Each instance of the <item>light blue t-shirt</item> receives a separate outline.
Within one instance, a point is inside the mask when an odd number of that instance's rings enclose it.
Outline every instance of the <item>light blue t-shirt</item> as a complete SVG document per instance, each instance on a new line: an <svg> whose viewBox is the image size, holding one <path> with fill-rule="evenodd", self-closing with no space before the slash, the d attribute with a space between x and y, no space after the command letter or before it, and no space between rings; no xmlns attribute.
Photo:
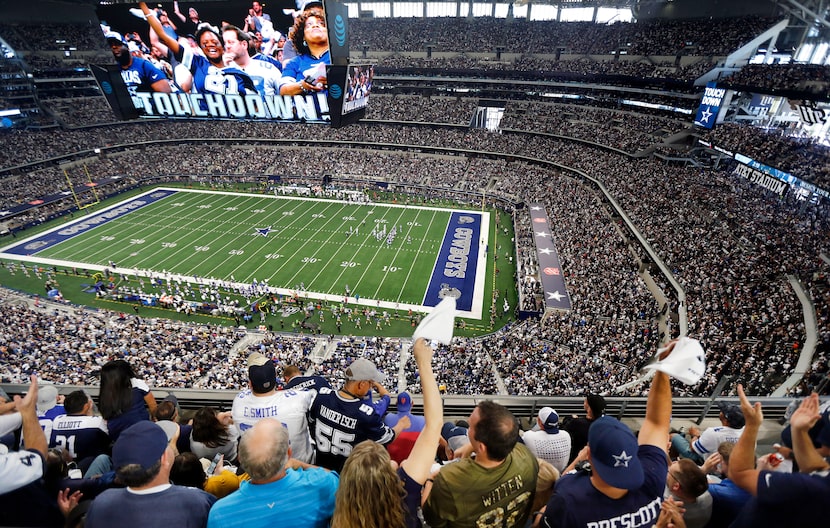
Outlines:
<svg viewBox="0 0 830 528"><path fill-rule="evenodd" d="M288 470L286 476L279 480L268 484L253 484L247 481L241 483L239 490L216 502L209 514L207 528L273 528L274 526L304 528L326 528L333 514L335 501L335 494L339 481L339 474L318 468L303 470Z"/></svg>

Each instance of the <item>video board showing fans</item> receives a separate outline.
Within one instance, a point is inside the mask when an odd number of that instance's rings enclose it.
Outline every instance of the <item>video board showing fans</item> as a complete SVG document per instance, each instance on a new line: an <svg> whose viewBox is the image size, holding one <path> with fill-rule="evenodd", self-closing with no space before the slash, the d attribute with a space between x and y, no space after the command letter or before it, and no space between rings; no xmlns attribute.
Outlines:
<svg viewBox="0 0 830 528"><path fill-rule="evenodd" d="M350 65L348 68L348 74L346 80L346 89L343 106L342 113L346 114L363 109L367 108L372 87L374 75L374 65Z"/></svg>
<svg viewBox="0 0 830 528"><path fill-rule="evenodd" d="M336 0L281 0L267 3L236 0L221 2L175 2L102 5L97 9L102 31L114 62L91 68L114 111L122 117L267 120L339 124L346 82L345 67L348 61L348 20L346 5ZM334 64L345 68L331 69Z"/></svg>

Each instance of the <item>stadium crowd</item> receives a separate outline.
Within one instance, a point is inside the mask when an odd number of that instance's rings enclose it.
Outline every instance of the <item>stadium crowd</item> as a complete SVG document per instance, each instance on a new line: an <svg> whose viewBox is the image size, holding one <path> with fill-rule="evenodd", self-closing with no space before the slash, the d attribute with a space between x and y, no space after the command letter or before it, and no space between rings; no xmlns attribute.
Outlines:
<svg viewBox="0 0 830 528"><path fill-rule="evenodd" d="M723 173L706 172L649 161L635 161L591 147L575 149L566 141L516 133L496 135L484 132L405 126L380 125L338 130L250 123L227 123L243 138L269 134L274 129L280 137L322 139L404 145L430 145L536 156L584 171L605 183L686 289L691 334L704 336L714 357L731 360L712 364L701 392L711 388L722 374L746 376L746 384L760 392L769 391L791 368L805 338L799 305L784 273L799 275L808 285L819 264L817 255L826 246L824 209L808 210L804 219L788 201L770 201L763 193ZM542 197L551 201L549 215L560 209L570 212L559 220L563 226L573 225L575 234L588 220L577 215L595 209L589 201L572 210L552 201L559 184L536 166L500 161L493 165L480 158L443 160L437 165L435 157L388 154L377 157L374 152L295 149L279 149L286 166L315 166L323 174L359 174L366 165L380 168L375 174L390 174L390 181L415 182L472 190L484 187L522 199ZM593 323L614 335L622 331L636 339L655 339L655 331L637 328L637 319L649 319L656 311L641 299L641 286L596 296L591 292L603 284L629 285L635 264L625 266L625 240L599 236L589 231L591 237L616 247L614 264L598 270L590 252L575 266L579 249L561 248L566 269L573 269L574 295L580 291L576 278L585 275L585 294L577 296L574 315L558 323L546 322L548 335L583 335L561 343L575 354L582 352L581 345L597 332ZM186 151L158 145L149 157L146 150L130 149L105 158L102 170L92 163L94 173L122 173L133 179L187 171L196 160L208 159L214 147L194 147ZM249 147L239 146L224 150L238 163L233 172L248 173L279 171L270 156L250 156ZM155 133L163 137L210 136L211 123L155 123ZM152 139L146 124L123 127L125 134L143 141ZM607 299L610 306L583 308L581 302L596 302L597 298ZM820 311L824 305L820 280L813 299ZM626 271L621 278L605 278L608 268ZM646 173L652 192L645 196L639 191ZM612 308L621 299L632 299L630 306ZM606 353L613 347L608 343L594 343ZM591 247L600 242L584 240L579 247ZM710 244L712 233L717 233L719 244ZM208 165L207 170L223 170L220 165ZM584 381L579 380L573 390L582 390ZM593 322L589 329L582 326L583 319ZM596 227L595 231L612 229L609 219L606 228ZM639 366L620 362L632 371ZM599 318L610 317L612 325ZM804 234L792 237L792 230ZM757 233L767 233L763 241Z"/></svg>
<svg viewBox="0 0 830 528"><path fill-rule="evenodd" d="M815 142L808 138L795 138L786 134L785 130L765 130L754 127L740 126L733 123L725 123L703 135L704 139L729 150L743 154L765 164L788 172L806 181L811 182L825 189L830 188L830 148Z"/></svg>
<svg viewBox="0 0 830 528"><path fill-rule="evenodd" d="M613 53L622 48L630 55L643 55L674 56L684 48L696 48L696 54L702 56L725 55L774 24L777 20L757 17L742 17L739 25L728 19L717 19L699 23L681 23L665 20L605 25L584 22L529 21L517 18L507 23L503 20L485 17L469 19L447 17L435 19L407 19L387 18L350 20L353 39L351 44L356 50L367 44L370 50L409 52L423 51L428 42L436 51L459 52L471 51L492 52L500 45L507 53L525 53L529 50L539 50L553 54L559 47L576 54L597 55Z"/></svg>
<svg viewBox="0 0 830 528"><path fill-rule="evenodd" d="M690 332L707 335L709 349L720 358L740 357L741 361L724 361L727 372L717 370L720 366L713 363L708 388L724 373L752 377L746 381L754 390L767 391L793 367L798 344L805 342L798 304L785 280L755 262L774 262L785 270L785 260L770 251L802 251L786 263L797 273L813 269L815 263L808 257L821 246L794 248L788 234L791 228L820 232L822 217L815 218L812 223L783 222L781 232L767 242L758 240L756 223L763 222L763 232L772 232L779 224L769 221L771 211L763 215L746 213L732 221L723 211L755 210L764 202L762 197L747 198L758 192L737 182L728 183L722 174L708 174L702 184L694 185L700 176L697 171L639 161L640 167L621 159L609 158L599 161L591 150L574 149L569 143L546 142L548 155L557 162L600 175L652 243L684 286L689 296ZM544 323L553 326L543 338L561 334L590 336L597 333L594 323L610 334L610 342L621 339L619 332L640 339L656 339L654 328L638 329L637 319L648 321L657 310L642 298L642 286L632 289L633 297L621 290L599 295L593 293L601 285L630 285L634 264L625 265L627 249L622 239L595 235L602 230L600 225L587 232L582 227L592 221L584 216L597 208L588 202L572 208L558 202L550 208L560 225L573 225L573 231L562 240L578 240L581 234L617 247L618 263L599 266L594 254L609 254L609 248L584 253L580 248L591 247L598 242L582 241L573 248L562 247L565 269L573 269L573 292L577 310L563 321ZM384 157L385 169L403 181L427 180L433 185L449 182L455 186L466 165L460 160L456 170L434 167L428 158L421 159L390 155ZM645 203L634 182L644 169L669 189L688 188L689 198L672 195L676 207L684 200L685 222L653 213L661 207ZM529 176L538 168L512 163L506 175L494 181L494 190L523 197L541 193L538 182L547 187L547 201L559 187L570 185L551 176L543 180ZM366 161L357 150L344 157L332 152L329 166L323 150L312 153L320 169L353 173ZM584 302L608 301L583 315L578 278L586 275ZM558 337L557 342L579 355L587 339L577 336L571 341ZM109 161L121 159L125 170L135 170L136 179L144 168L140 159L111 157ZM405 144L416 135L409 127L384 127L387 131L405 139L398 144ZM288 155L296 166L308 165L310 153L296 148ZM426 135L439 135L441 145L450 145L465 137L429 131ZM710 239L699 235L683 236L679 233L718 233L724 240L716 246L708 243ZM775 215L787 214L787 204L766 203L766 207L776 209ZM620 278L604 277L608 270L626 270ZM495 151L514 140L503 134ZM810 234L800 242L816 243L816 235ZM479 159L474 164L476 171L488 164ZM609 365L623 364L631 371L632 364L611 360ZM620 305L618 300L631 298L631 305ZM586 193L570 192L565 196L581 196ZM764 368L748 368L752 361ZM605 342L592 345L607 350ZM491 173L506 173L497 166ZM776 357L767 359L770 347ZM367 132L377 132L377 127L367 127ZM664 233L668 226L678 230ZM700 209L706 203L711 209Z"/></svg>
<svg viewBox="0 0 830 528"><path fill-rule="evenodd" d="M709 395L723 376L731 376L751 394L768 394L793 372L808 331L791 282L800 280L815 309L818 352L794 395L805 396L826 381L830 331L830 288L826 256L830 247L830 212L826 201L812 205L766 192L725 167L718 171L631 157L604 146L635 153L680 130L676 123L657 117L570 106L522 103L508 106L502 133L394 121L438 122L465 125L472 108L469 100L398 97L382 98L384 124L360 124L340 130L261 123L164 122L7 134L10 146L2 152L5 208L65 189L64 162L81 162L70 170L74 184L84 184L81 172L119 178L108 191L168 180L188 180L198 185L233 185L276 173L301 186L331 173L337 186L368 190L377 179L429 198L480 193L503 198L516 227L515 248L496 247L498 257L515 258L524 310L539 308L538 265L526 203L543 203L552 226L574 309L511 324L481 339L456 339L428 354L417 348L411 356L400 339L264 332L252 335L232 327L190 324L103 311L65 309L0 290L0 382L26 383L31 373L58 385L99 385L111 360L126 360L134 370L126 391L145 418L116 439L104 478L84 485L89 526L167 515L166 524L218 526L250 521L233 501L257 502L250 495L305 481L278 510L295 507L345 528L354 468L385 467L387 480L374 490L394 490L391 502L400 514L401 499L424 487L436 496L422 508L435 527L452 509L466 503L448 475L455 471L462 488L476 488L484 470L463 460L435 475L410 460L394 475L384 448L358 460L368 444L359 444L335 475L288 457L288 438L278 422L266 420L249 427L229 462L249 474L205 470L196 459L193 485L215 495L182 487L184 460L169 454L181 444L182 455L199 442L176 415L175 400L156 402L151 392L182 387L241 391L232 405L273 392L290 364L322 377L374 421L384 410L362 404L383 379L411 392L424 392L426 424L412 447L412 460L434 463L441 415L426 409L438 390L451 394L520 394L574 396L588 395L584 423L606 428L623 458L643 460L639 483L659 499L648 509L655 519L665 492L660 518L666 526L699 504L689 479L715 472L719 456L723 473L758 496L745 513L778 520L785 515L802 527L826 518L826 501L786 495L802 501L800 510L762 509L772 495L778 502L793 484L823 477L754 470L755 447L761 415L738 388L742 409L721 407L724 426L739 412L744 436L723 449L716 444L711 465L665 464L672 395ZM698 385L669 387L668 378L659 372L651 386L636 385L621 393L653 396L638 440L613 418L592 414L597 393L613 393L639 376L640 369L667 336L658 334L657 319L667 316L671 335L678 334L676 313L688 311L688 334L701 340L708 369ZM64 451L46 452L32 396L0 404L21 414L24 456L41 456L51 470L27 499L35 506L13 524L63 525L60 514L79 515L80 486L70 484ZM516 418L496 404L479 403L467 424L446 424L477 451L477 461L511 469L504 490L534 485L543 465L516 444ZM656 26L556 26L561 35L582 28L578 41L588 52L633 42L632 53L676 48L679 29L669 23ZM462 49L480 49L494 42L523 47L549 37L550 25L518 23L525 33L482 19L471 32L467 21L449 20L429 25L437 46L456 46L439 38L459 33ZM805 470L827 471L825 435L813 438L825 451L813 449L806 431L820 418L818 398L806 398L792 417L794 460ZM757 19L754 27L721 26L716 22L679 28L685 40L711 54L724 53L773 21ZM682 302L655 266L643 265L650 257L624 223L628 218L686 291ZM318 399L331 393L322 388L312 397L276 392L319 421ZM594 483L614 464L607 445L591 444ZM490 447L494 437L480 431L498 421L512 432L502 459ZM240 433L242 421L208 409L220 427L219 444ZM383 324L384 313L366 309L332 314L362 320L367 329ZM116 486L150 487L144 509L110 486L117 475ZM374 424L369 438L383 444L402 435L402 426ZM562 506L555 497L544 513L524 506L519 516L544 523ZM0 483L0 500L12 505L23 470ZM756 135L720 129L737 150L752 148ZM52 216L73 203L64 200L27 214L25 221ZM559 434L559 416L542 409L537 428ZM669 300L660 308L640 272L647 270ZM565 496L585 474L563 476L556 493ZM795 173L817 161L792 154L785 158ZM419 526L411 500L396 526ZM126 461L151 476L143 481L123 470ZM391 34L366 30L381 50ZM619 203L627 218L611 207L597 182ZM265 445L278 468L258 464ZM149 414L168 425L163 434L145 420ZM587 456L573 447L568 461L575 465ZM351 495L381 502L384 492ZM779 155L775 142L763 146L767 156ZM6 521L21 510L0 507ZM416 20L406 45L418 42ZM118 511L119 500L136 511ZM578 515L595 512L580 503ZM626 480L619 489L639 489ZM595 141L596 147L567 138ZM340 415L340 425L356 418ZM595 498L583 490L578 500ZM101 156L91 151L111 147Z"/></svg>
<svg viewBox="0 0 830 528"><path fill-rule="evenodd" d="M759 89L762 93L779 90L799 90L823 96L827 96L830 92L830 66L813 64L749 64L724 79L724 85L748 86Z"/></svg>

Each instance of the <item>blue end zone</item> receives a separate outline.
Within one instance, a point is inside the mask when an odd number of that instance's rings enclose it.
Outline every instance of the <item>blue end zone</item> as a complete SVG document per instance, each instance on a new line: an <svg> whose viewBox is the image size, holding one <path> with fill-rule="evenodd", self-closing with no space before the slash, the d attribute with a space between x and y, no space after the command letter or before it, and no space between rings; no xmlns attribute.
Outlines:
<svg viewBox="0 0 830 528"><path fill-rule="evenodd" d="M472 309L480 244L482 215L475 212L466 211L452 213L438 257L423 302L424 306L435 306L448 294L457 298L457 310L468 311Z"/></svg>
<svg viewBox="0 0 830 528"><path fill-rule="evenodd" d="M5 249L4 253L28 256L67 240L77 235L95 228L109 221L120 217L176 193L177 191L160 189L138 197L72 223L53 230L19 244Z"/></svg>

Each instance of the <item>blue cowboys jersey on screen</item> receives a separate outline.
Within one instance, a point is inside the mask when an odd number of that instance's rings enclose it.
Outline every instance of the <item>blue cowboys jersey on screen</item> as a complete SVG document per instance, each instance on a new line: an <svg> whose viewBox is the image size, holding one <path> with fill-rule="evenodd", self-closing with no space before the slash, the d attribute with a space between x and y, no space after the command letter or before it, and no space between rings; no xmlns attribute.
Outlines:
<svg viewBox="0 0 830 528"><path fill-rule="evenodd" d="M183 49L181 63L193 74L193 92L204 93L235 94L248 94L257 93L254 83L246 73L236 68L225 68L221 69L211 64L207 58L194 53L189 49Z"/></svg>

